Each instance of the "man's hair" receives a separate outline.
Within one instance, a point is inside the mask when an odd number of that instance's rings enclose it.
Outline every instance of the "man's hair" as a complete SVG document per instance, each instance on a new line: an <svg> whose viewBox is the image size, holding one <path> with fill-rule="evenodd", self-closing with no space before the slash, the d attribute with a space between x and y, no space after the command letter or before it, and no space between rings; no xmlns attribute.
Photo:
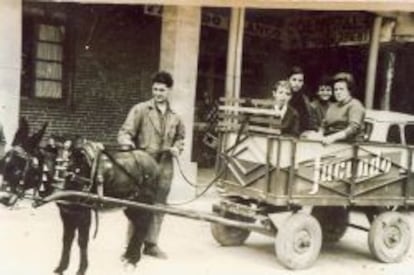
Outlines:
<svg viewBox="0 0 414 275"><path fill-rule="evenodd" d="M278 88L281 87L289 89L291 92L291 87L289 82L286 80L280 80L276 82L273 86L273 90L272 90L273 92L277 91Z"/></svg>
<svg viewBox="0 0 414 275"><path fill-rule="evenodd" d="M171 88L173 86L174 82L172 77L170 73L165 71L160 71L156 73L155 73L152 78L152 84L156 83L160 83L164 84L169 88Z"/></svg>
<svg viewBox="0 0 414 275"><path fill-rule="evenodd" d="M298 74L304 74L304 69L303 71L302 67L298 66L293 66L289 69L291 70L288 72L287 78L289 78L293 75Z"/></svg>
<svg viewBox="0 0 414 275"><path fill-rule="evenodd" d="M351 93L354 91L355 83L354 78L352 74L347 72L340 72L334 75L332 83L334 84L337 82L345 82L347 85L348 89Z"/></svg>

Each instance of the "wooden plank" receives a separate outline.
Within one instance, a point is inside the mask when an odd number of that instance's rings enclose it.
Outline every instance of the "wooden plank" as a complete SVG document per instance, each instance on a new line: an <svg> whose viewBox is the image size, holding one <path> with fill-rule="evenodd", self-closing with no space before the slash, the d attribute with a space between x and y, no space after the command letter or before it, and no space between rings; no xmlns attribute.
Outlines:
<svg viewBox="0 0 414 275"><path fill-rule="evenodd" d="M254 132L272 135L280 135L282 130L273 128L259 126L253 125L247 125L246 130L250 132ZM241 127L241 125L236 123L228 123L224 122L224 123L219 122L217 126L217 130L220 131L238 131Z"/></svg>
<svg viewBox="0 0 414 275"><path fill-rule="evenodd" d="M407 148L408 151L407 156L407 175L406 180L404 185L405 185L404 191L405 193L405 200L408 201L409 197L410 199L412 188L412 183L410 183L410 182L412 174L411 168L412 170L412 163L413 151L411 148Z"/></svg>
<svg viewBox="0 0 414 275"><path fill-rule="evenodd" d="M258 114L265 115L274 116L275 112L274 110L266 108L245 107L235 106L229 106L225 105L223 106L219 106L219 110L221 111L234 112L239 113Z"/></svg>
<svg viewBox="0 0 414 275"><path fill-rule="evenodd" d="M246 99L244 98L238 98L230 97L232 98L228 97L227 98L225 97L220 97L219 100L219 102L221 102L229 104L240 103L245 103L246 101Z"/></svg>
<svg viewBox="0 0 414 275"><path fill-rule="evenodd" d="M129 207L137 209L143 209L154 212L168 214L185 218L203 221L216 223L248 230L251 230L262 233L269 234L269 231L264 226L253 223L231 220L212 213L200 211L195 211L191 209L179 208L161 204L154 204L152 205L140 202L133 201L98 195L84 192L74 191L59 191L39 201L38 207L39 206L49 202L60 200L84 199L101 204L124 207Z"/></svg>
<svg viewBox="0 0 414 275"><path fill-rule="evenodd" d="M260 106L269 107L273 105L274 103L275 102L271 99L267 99L249 98L227 98L223 97L219 99L219 102L223 103L227 105L232 104L240 104L251 105L256 107Z"/></svg>
<svg viewBox="0 0 414 275"><path fill-rule="evenodd" d="M279 135L281 134L281 130L279 129L275 129L263 127L257 126L248 126L248 131L258 132L273 135Z"/></svg>
<svg viewBox="0 0 414 275"><path fill-rule="evenodd" d="M400 177L378 184L374 185L370 185L369 187L362 189L357 192L354 193L354 197L364 195L362 194L368 193L375 190L379 189L392 184L399 183L399 181L404 181L402 180L406 179L406 176L400 176Z"/></svg>
<svg viewBox="0 0 414 275"><path fill-rule="evenodd" d="M288 191L287 189L288 195L288 202L291 203L293 192L295 182L296 178L295 168L296 156L297 142L295 141L291 141L292 143L292 152L290 160L291 160L291 164L289 168L288 177Z"/></svg>
<svg viewBox="0 0 414 275"><path fill-rule="evenodd" d="M273 117L252 116L247 120L245 120L245 116L243 115L233 115L229 116L224 116L224 120L219 120L219 124L223 125L227 123L232 123L230 124L238 123L240 124L247 121L249 125L250 124L260 124L259 126L271 127L275 127L279 128L281 124L281 120L279 118Z"/></svg>

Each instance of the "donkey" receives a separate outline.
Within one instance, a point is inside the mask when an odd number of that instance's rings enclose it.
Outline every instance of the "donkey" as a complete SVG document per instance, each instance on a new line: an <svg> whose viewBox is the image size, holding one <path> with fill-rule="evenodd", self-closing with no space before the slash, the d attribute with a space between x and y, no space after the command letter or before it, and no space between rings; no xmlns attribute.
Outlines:
<svg viewBox="0 0 414 275"><path fill-rule="evenodd" d="M89 142L78 142L71 149L65 180L62 189L67 190L74 190L99 193L108 196L133 200L150 204L154 202L159 176L158 166L153 158L145 152L137 150L110 153L99 147L97 143ZM39 144L45 132L46 124L35 135L29 136L29 127L27 121L22 119L12 145L12 149L8 152L3 160L3 175L4 183L9 189L12 195L6 204L11 205L24 196L26 190L33 188L38 193L42 183L47 196L53 187L54 160L56 156L55 152L46 148L40 148ZM78 242L80 249L80 262L77 275L85 275L88 264L88 256L87 252L91 220L91 209L81 201L72 201L68 203L58 203L59 211L63 226L63 241L62 252L59 263L54 272L61 275L68 268L70 257L70 251L76 230L78 234ZM133 225L134 229L123 257L127 264L136 266L141 257L141 249L152 218L152 213L141 209L127 208L123 211ZM46 184L42 179L44 165L48 166L48 174Z"/></svg>

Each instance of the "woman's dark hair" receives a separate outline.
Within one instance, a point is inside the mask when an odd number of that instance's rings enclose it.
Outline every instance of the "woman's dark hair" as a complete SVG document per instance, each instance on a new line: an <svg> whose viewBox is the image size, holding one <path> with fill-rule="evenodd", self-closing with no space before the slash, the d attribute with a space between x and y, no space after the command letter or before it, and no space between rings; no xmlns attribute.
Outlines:
<svg viewBox="0 0 414 275"><path fill-rule="evenodd" d="M353 92L355 87L355 83L354 78L352 74L347 72L340 72L336 74L335 74L333 78L332 84L334 84L338 82L345 82L347 85L348 89L351 93Z"/></svg>
<svg viewBox="0 0 414 275"><path fill-rule="evenodd" d="M160 71L153 75L152 80L152 84L157 83L161 83L165 84L168 88L171 88L173 86L174 82L172 77L171 74L165 71Z"/></svg>
<svg viewBox="0 0 414 275"><path fill-rule="evenodd" d="M288 78L295 74L303 74L304 76L304 70L299 66L292 66L287 76L287 78Z"/></svg>
<svg viewBox="0 0 414 275"><path fill-rule="evenodd" d="M323 76L319 79L318 86L318 87L325 86L332 86L333 82L333 81L332 77L331 77L327 75L321 75Z"/></svg>

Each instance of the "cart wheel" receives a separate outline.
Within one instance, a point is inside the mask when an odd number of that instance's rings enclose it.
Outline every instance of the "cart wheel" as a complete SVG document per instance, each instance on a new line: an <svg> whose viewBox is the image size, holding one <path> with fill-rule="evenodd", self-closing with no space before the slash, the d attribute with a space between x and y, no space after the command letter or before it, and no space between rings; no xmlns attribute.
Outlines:
<svg viewBox="0 0 414 275"><path fill-rule="evenodd" d="M304 269L310 267L315 261L319 255L322 243L322 232L318 221L311 215L303 213L296 213L289 217L283 226L279 227L278 233L276 237L275 246L277 256L282 265L290 269Z"/></svg>
<svg viewBox="0 0 414 275"><path fill-rule="evenodd" d="M346 232L349 221L349 213L347 209L343 207L313 207L311 214L319 221L321 227L322 233L322 237L323 243L334 243L339 241L343 237Z"/></svg>
<svg viewBox="0 0 414 275"><path fill-rule="evenodd" d="M214 238L217 242L223 246L240 246L246 241L250 234L249 230L237 228L238 227L228 226L216 223L211 223L211 232ZM249 221L249 220L239 216L232 214L228 213L228 214L223 215L224 217L240 221Z"/></svg>
<svg viewBox="0 0 414 275"><path fill-rule="evenodd" d="M388 211L377 216L373 222L368 235L368 242L371 253L381 262L390 263L399 262L407 253L410 247L411 239L411 231L409 223L403 215L397 212L392 212Z"/></svg>

